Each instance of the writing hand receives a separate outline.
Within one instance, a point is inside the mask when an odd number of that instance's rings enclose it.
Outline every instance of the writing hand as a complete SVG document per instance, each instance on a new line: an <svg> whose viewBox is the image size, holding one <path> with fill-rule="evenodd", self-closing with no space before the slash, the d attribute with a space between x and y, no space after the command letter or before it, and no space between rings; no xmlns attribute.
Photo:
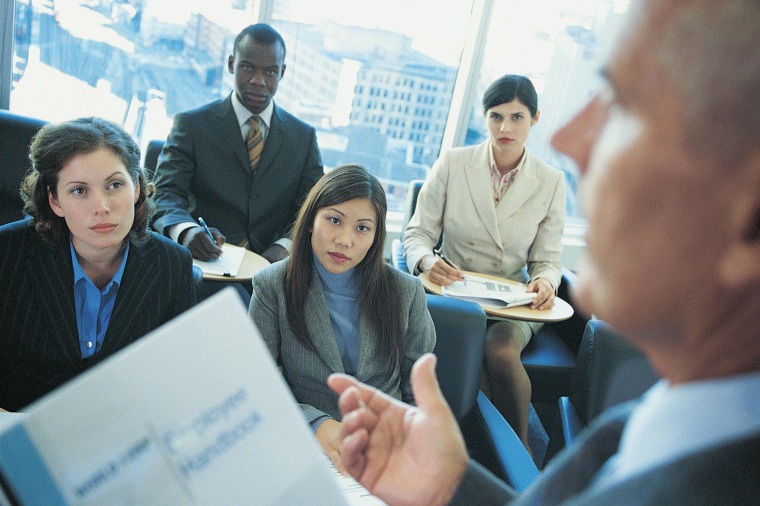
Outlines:
<svg viewBox="0 0 760 506"><path fill-rule="evenodd" d="M438 255L426 255L420 262L420 269L427 273L428 279L432 282L441 286L447 286L456 281L460 281L464 279L464 274L457 266Z"/></svg>
<svg viewBox="0 0 760 506"><path fill-rule="evenodd" d="M468 457L464 441L456 421L440 390L435 374L436 357L429 353L424 355L414 364L411 375L412 387L417 407L410 406L387 395L344 374L333 374L328 379L329 386L339 395L339 408L343 415L341 433L343 439L341 457L348 472L372 493L391 505L423 504L430 505L448 504L466 470Z"/></svg>
<svg viewBox="0 0 760 506"><path fill-rule="evenodd" d="M554 290L549 281L545 278L539 277L530 282L527 286L526 291L531 293L535 292L537 295L530 305L531 309L547 310L552 308L554 306L555 296Z"/></svg>
<svg viewBox="0 0 760 506"><path fill-rule="evenodd" d="M189 249L193 257L203 261L216 260L222 253L221 245L224 244L226 238L215 228L210 228L211 233L216 238L216 243L212 242L208 235L202 227L196 226L185 230L180 238L180 243Z"/></svg>
<svg viewBox="0 0 760 506"><path fill-rule="evenodd" d="M345 475L347 471L341 460L341 445L342 441L340 432L341 432L342 423L332 419L325 419L319 426L315 434L324 452L328 455L338 471Z"/></svg>

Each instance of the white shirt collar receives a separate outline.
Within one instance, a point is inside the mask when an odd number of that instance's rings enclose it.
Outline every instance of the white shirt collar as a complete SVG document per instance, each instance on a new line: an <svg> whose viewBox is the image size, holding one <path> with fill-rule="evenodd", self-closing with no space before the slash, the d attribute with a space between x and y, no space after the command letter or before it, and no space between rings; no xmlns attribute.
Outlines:
<svg viewBox="0 0 760 506"><path fill-rule="evenodd" d="M760 430L760 371L750 374L671 386L663 379L645 393L640 404L633 412L622 434L619 448L612 470L603 480L608 483L636 474L684 455L739 438Z"/></svg>
<svg viewBox="0 0 760 506"><path fill-rule="evenodd" d="M253 113L252 113L241 104L234 90L231 95L232 101L232 106L237 118L240 127L242 132L244 126ZM270 126L274 107L274 100L272 99L267 106L258 116L261 122L262 120L267 130Z"/></svg>

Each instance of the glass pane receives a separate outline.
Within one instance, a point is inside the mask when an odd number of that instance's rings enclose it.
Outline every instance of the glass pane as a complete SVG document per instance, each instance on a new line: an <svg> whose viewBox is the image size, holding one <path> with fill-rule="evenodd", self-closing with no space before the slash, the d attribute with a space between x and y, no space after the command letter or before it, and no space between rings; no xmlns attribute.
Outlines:
<svg viewBox="0 0 760 506"><path fill-rule="evenodd" d="M281 32L287 44L287 71L275 98L276 103L318 128L318 140L327 168L348 162L360 162L379 177L387 187L390 210L402 210L408 181L423 178L439 151L471 7L470 0L440 0L432 10L428 0L397 0L390 2L335 0L285 0L274 3L273 24ZM16 52L11 104L11 111L53 121L94 114L120 122L145 146L150 139L165 139L174 114L228 95L233 85L225 64L235 35L246 25L254 22L250 0L16 0Z"/></svg>
<svg viewBox="0 0 760 506"><path fill-rule="evenodd" d="M487 137L481 100L484 91L489 84L504 74L520 74L529 77L536 87L539 97L540 120L532 129L526 145L534 155L565 173L567 186L567 216L570 223L581 217L576 198L578 179L577 168L572 160L555 151L550 144L551 135L559 127L590 98L599 85L599 54L605 46L609 31L613 29L628 6L628 1L598 0L535 0L528 2L517 0L499 0L495 4L487 37L482 70L465 143L469 145L479 143Z"/></svg>
<svg viewBox="0 0 760 506"><path fill-rule="evenodd" d="M432 10L430 0L357 1L353 0L286 0L276 2L273 24L283 35L288 45L286 60L287 71L275 100L295 115L318 127L318 140L324 163L327 168L350 162L361 163L382 181L387 191L389 210L402 211L409 180L424 178L439 152L472 5L470 1L454 0L438 0Z"/></svg>
<svg viewBox="0 0 760 506"><path fill-rule="evenodd" d="M120 123L144 145L151 139L166 139L174 113L196 107L221 97L230 91L222 82L232 39L243 27L252 22L250 2L231 0L190 1L183 0L16 0L16 17L14 70L10 103L10 111L50 121L57 121L95 114Z"/></svg>

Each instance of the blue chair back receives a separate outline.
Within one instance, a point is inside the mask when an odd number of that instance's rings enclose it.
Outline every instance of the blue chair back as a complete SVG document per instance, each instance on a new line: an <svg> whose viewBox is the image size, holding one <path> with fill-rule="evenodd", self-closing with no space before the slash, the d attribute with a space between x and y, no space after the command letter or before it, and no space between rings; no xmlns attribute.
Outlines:
<svg viewBox="0 0 760 506"><path fill-rule="evenodd" d="M445 397L457 419L461 420L473 409L479 391L486 332L486 316L482 307L475 303L449 297L427 294L427 305L435 326L437 340L434 351L438 359L436 369L439 383Z"/></svg>

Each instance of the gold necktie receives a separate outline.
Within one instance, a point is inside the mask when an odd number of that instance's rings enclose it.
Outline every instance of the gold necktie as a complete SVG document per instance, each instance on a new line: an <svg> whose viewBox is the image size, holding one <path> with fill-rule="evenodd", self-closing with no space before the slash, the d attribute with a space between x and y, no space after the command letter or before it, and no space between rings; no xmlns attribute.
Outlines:
<svg viewBox="0 0 760 506"><path fill-rule="evenodd" d="M255 177L256 172L263 148L263 138L260 130L258 118L255 114L249 118L248 122L251 126L251 129L247 135L245 141L248 152L249 161L251 170Z"/></svg>

